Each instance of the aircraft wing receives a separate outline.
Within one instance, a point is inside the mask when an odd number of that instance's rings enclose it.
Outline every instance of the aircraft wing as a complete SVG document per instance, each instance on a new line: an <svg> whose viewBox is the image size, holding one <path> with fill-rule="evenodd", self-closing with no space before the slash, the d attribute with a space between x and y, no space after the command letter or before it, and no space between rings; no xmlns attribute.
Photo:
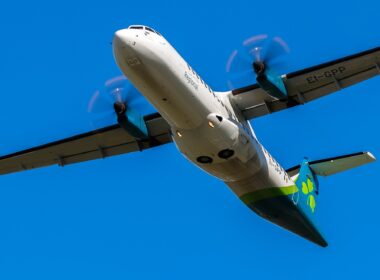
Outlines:
<svg viewBox="0 0 380 280"><path fill-rule="evenodd" d="M140 151L167 143L172 141L169 126L165 120L158 113L144 117L151 139L146 141L138 141L118 125L110 126L43 145L4 156L0 156L0 175L42 167L56 164L62 166L75 163L127 153Z"/></svg>
<svg viewBox="0 0 380 280"><path fill-rule="evenodd" d="M269 95L262 89L257 84L238 89L232 91L232 99L247 119L255 118L285 109L309 102L316 99L345 88L368 79L380 74L380 47L360 53L292 73L282 76L282 78L288 93L289 101L281 101L274 98Z"/></svg>

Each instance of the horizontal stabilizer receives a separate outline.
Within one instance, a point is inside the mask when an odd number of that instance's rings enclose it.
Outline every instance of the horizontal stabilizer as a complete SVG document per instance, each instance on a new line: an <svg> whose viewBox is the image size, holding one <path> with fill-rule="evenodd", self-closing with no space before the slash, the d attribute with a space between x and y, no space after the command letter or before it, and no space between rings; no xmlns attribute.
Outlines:
<svg viewBox="0 0 380 280"><path fill-rule="evenodd" d="M308 163L312 171L317 175L323 176L327 176L335 174L344 171L369 163L373 162L377 159L369 152L362 152L358 153L320 160L312 161ZM292 168L287 171L290 176L293 176L299 173L300 166L295 166L297 167Z"/></svg>
<svg viewBox="0 0 380 280"><path fill-rule="evenodd" d="M309 164L314 173L321 176L328 176L357 167L373 162L377 159L369 152L363 152L361 153L353 154L339 157L322 160L311 162Z"/></svg>

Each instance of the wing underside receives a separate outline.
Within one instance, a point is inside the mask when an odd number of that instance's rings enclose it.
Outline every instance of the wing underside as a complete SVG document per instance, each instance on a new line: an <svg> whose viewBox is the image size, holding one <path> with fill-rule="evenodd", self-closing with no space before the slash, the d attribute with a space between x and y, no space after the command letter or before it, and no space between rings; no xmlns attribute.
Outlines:
<svg viewBox="0 0 380 280"><path fill-rule="evenodd" d="M285 109L306 103L348 87L376 76L380 74L380 48L376 48L367 51L346 57L316 66L282 76L283 81L288 92L289 100L285 101L281 101L272 97L268 94L256 84L254 85L238 89L232 91L232 99L247 119L255 118Z"/></svg>
<svg viewBox="0 0 380 280"><path fill-rule="evenodd" d="M136 139L130 135L118 125L115 125L92 131L61 140L53 142L29 149L0 157L0 175L52 165L57 165L64 166L70 164L127 153L144 150L171 142L170 128L166 121L158 114L154 114L145 117L146 124L149 132L150 137L148 140L142 141Z"/></svg>

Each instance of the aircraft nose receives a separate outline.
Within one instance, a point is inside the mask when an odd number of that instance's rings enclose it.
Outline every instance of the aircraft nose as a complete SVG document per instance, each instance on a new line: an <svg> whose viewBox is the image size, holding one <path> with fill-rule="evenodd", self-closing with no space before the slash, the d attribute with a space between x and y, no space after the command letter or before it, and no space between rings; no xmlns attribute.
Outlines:
<svg viewBox="0 0 380 280"><path fill-rule="evenodd" d="M112 45L114 57L115 60L119 66L120 68L125 62L125 58L130 57L136 57L137 55L135 44L136 36L137 35L130 31L132 30L127 29L123 29L115 32Z"/></svg>
<svg viewBox="0 0 380 280"><path fill-rule="evenodd" d="M132 43L132 35L129 29L123 29L115 32L114 38L113 41L113 45L116 47L123 47L130 46Z"/></svg>

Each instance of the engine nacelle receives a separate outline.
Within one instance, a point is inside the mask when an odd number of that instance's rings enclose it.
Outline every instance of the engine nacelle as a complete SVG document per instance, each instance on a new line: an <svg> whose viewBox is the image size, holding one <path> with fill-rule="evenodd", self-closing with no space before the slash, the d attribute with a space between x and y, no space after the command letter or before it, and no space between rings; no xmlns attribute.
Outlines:
<svg viewBox="0 0 380 280"><path fill-rule="evenodd" d="M144 117L143 117L132 109L128 108L126 104L121 102L115 102L114 107L115 112L117 116L117 121L120 127L126 131L130 135L139 140L143 140L148 138L148 129L147 129Z"/></svg>
<svg viewBox="0 0 380 280"><path fill-rule="evenodd" d="M280 100L287 100L288 98L287 90L283 81L282 77L277 75L269 69L265 69L262 73L258 73L256 79L257 82L260 86L263 89L271 96L276 98Z"/></svg>

